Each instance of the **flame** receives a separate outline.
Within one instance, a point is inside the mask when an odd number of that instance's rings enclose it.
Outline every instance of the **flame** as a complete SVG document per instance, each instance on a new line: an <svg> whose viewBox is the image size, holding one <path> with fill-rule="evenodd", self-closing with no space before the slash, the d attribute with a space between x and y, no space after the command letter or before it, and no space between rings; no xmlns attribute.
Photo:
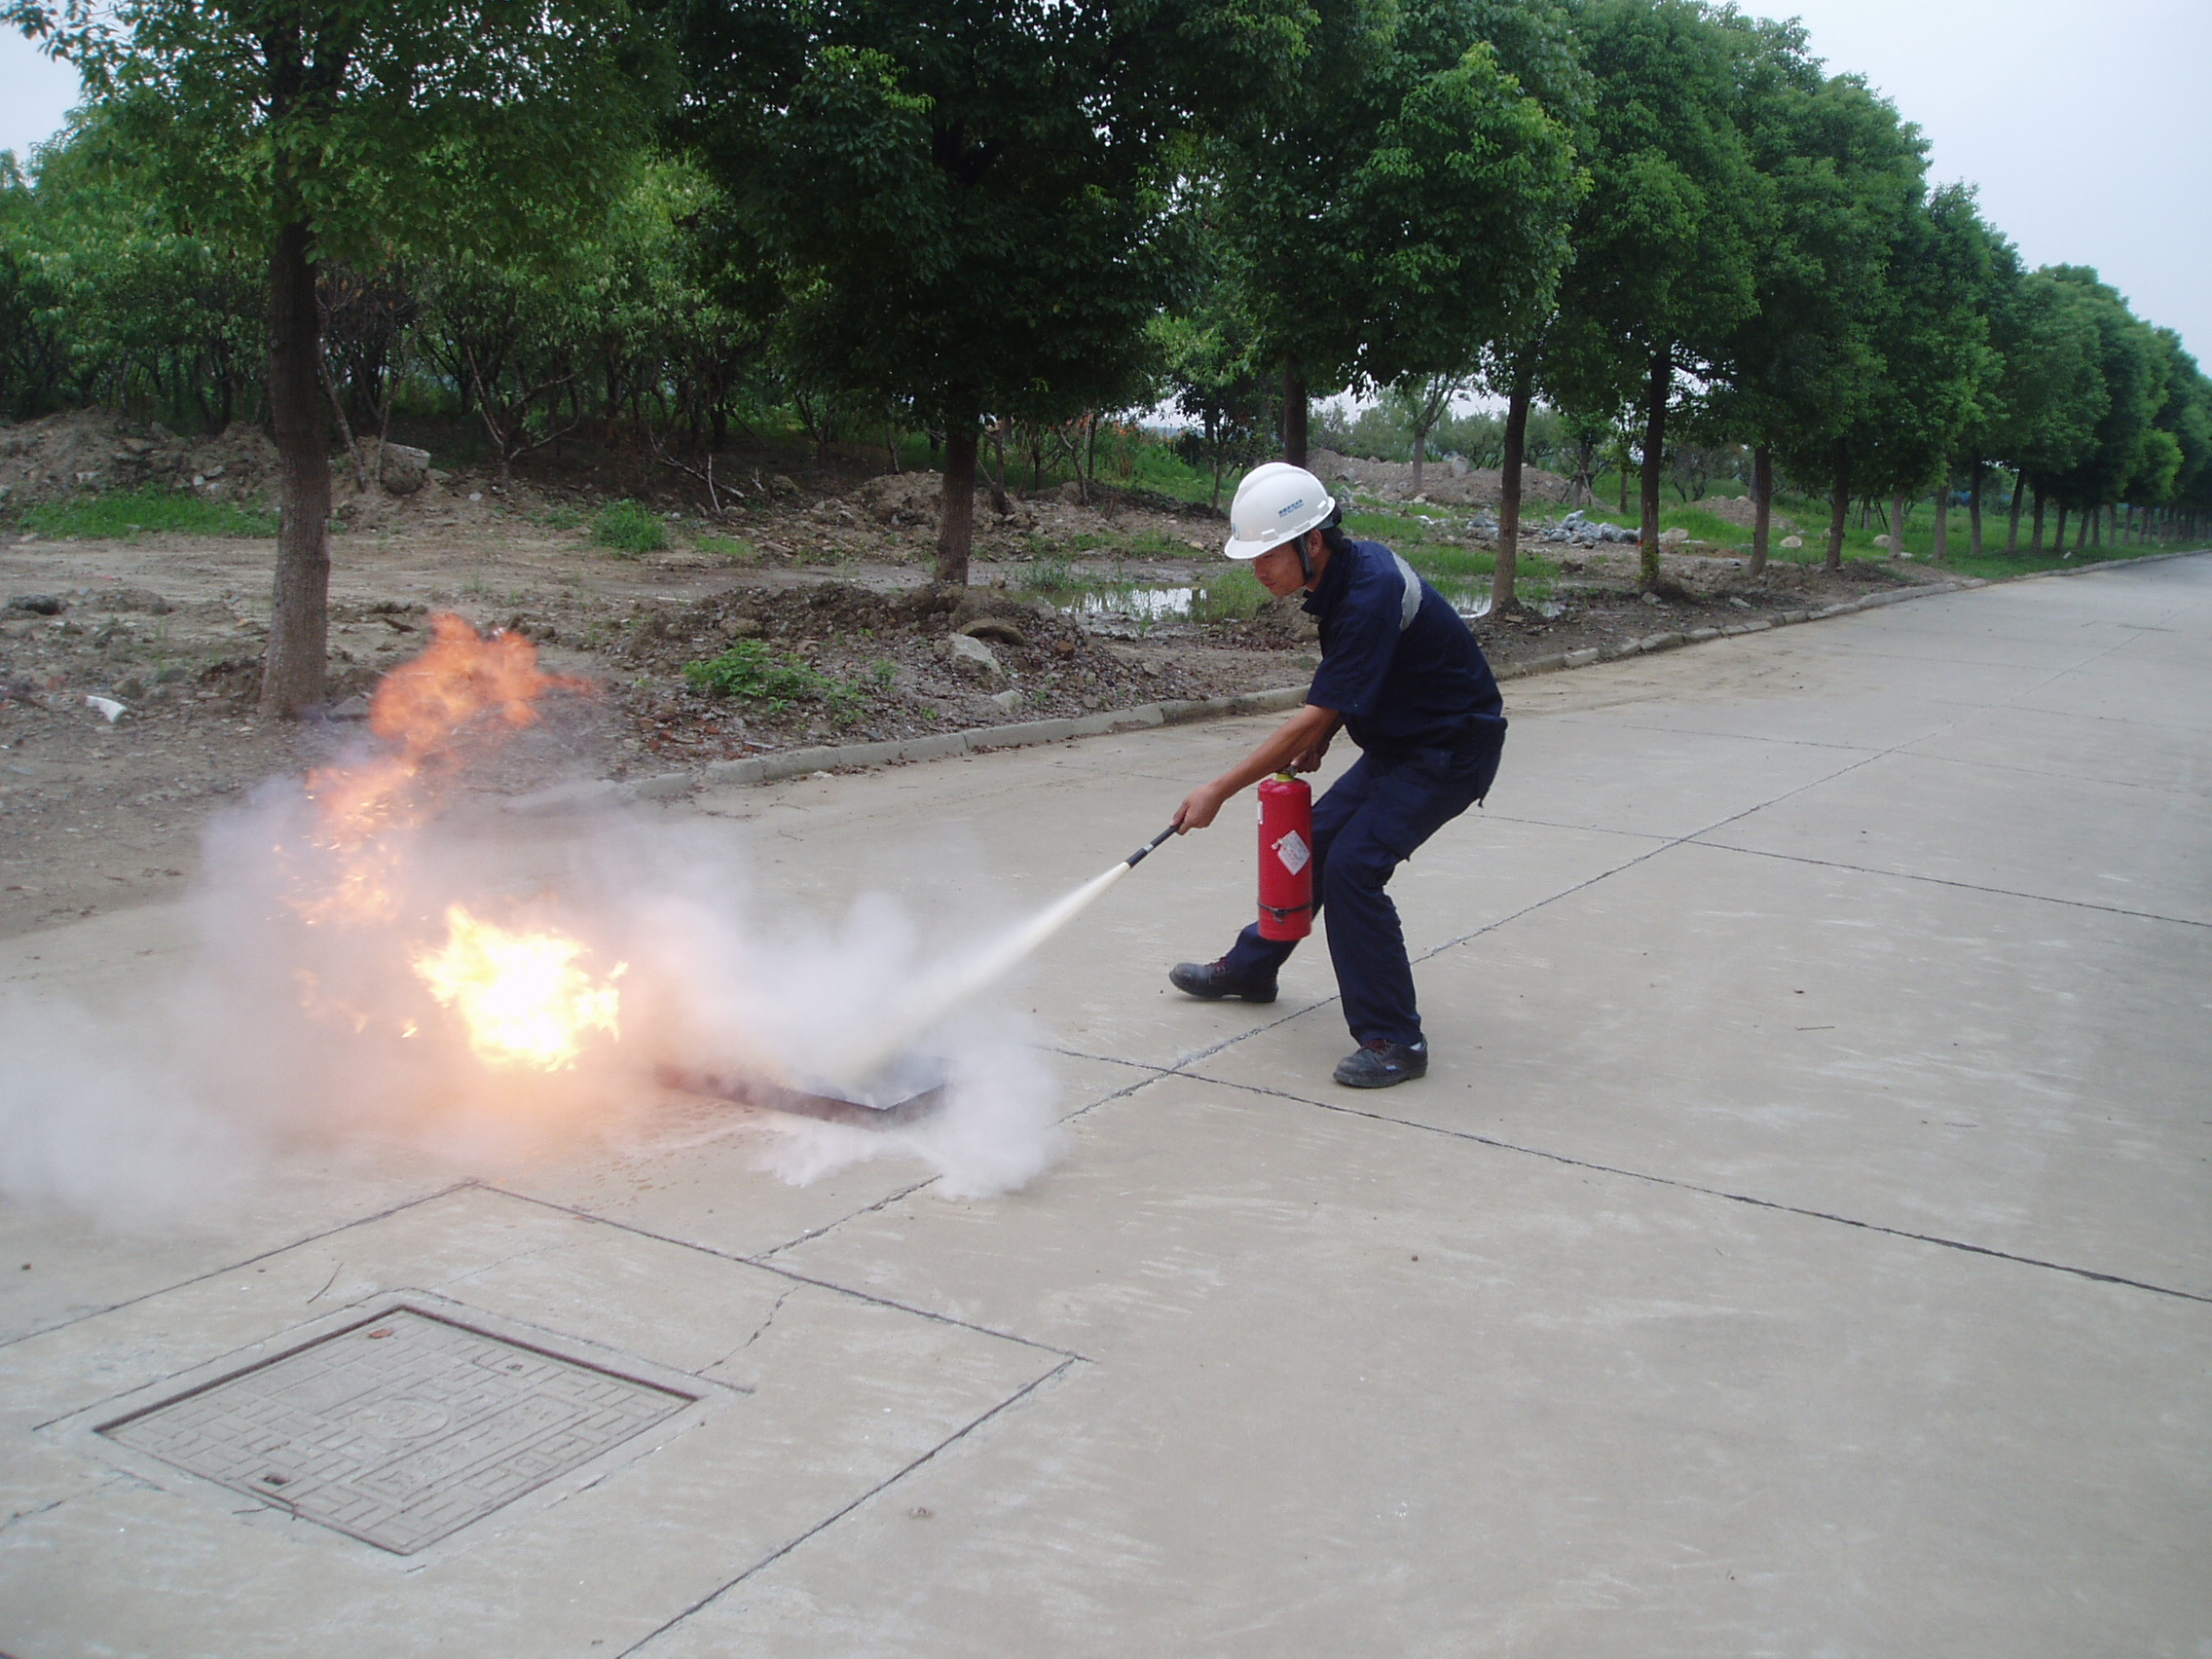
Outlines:
<svg viewBox="0 0 2212 1659"><path fill-rule="evenodd" d="M481 635L461 616L441 612L432 617L433 641L424 652L385 675L370 705L370 728L393 746L391 753L356 765L317 769L310 774L307 787L318 809L321 845L339 854L339 867L326 892L299 906L310 921L368 922L393 915L404 870L404 836L427 818L430 808L416 786L427 767L454 758L464 735L493 717L511 731L537 720L536 701L550 690L588 691L591 682L540 670L535 643L513 631Z"/></svg>
<svg viewBox="0 0 2212 1659"><path fill-rule="evenodd" d="M489 1065L555 1070L572 1066L590 1030L618 1036L619 994L612 982L627 966L619 963L605 981L596 981L574 963L587 949L581 942L555 933L511 931L476 918L458 903L445 911L450 936L443 948L416 952L411 963L439 1003L458 1010L466 1027L471 1051Z"/></svg>

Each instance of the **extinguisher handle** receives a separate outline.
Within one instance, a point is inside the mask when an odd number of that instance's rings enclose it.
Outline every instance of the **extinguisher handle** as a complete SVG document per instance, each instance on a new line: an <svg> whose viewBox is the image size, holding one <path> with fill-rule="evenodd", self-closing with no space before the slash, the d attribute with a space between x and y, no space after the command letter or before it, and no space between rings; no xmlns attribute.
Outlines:
<svg viewBox="0 0 2212 1659"><path fill-rule="evenodd" d="M1132 867L1143 861L1150 853L1158 848L1176 833L1176 827L1172 824L1145 845L1127 858L1124 862L1127 866Z"/></svg>

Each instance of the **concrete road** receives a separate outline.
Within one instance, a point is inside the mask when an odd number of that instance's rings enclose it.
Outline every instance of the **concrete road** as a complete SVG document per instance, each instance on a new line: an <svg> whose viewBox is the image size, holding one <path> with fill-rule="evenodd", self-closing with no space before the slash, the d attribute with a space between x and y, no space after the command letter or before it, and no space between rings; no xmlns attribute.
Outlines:
<svg viewBox="0 0 2212 1659"><path fill-rule="evenodd" d="M898 1161L784 1188L729 1139L464 1182L403 1160L302 1162L220 1226L177 1235L106 1235L57 1210L0 1211L0 1648L10 1655L956 1655L2212 1654L2212 557L1994 587L1513 686L1507 760L1490 804L1439 836L1398 881L1437 1063L1421 1084L1354 1095L1327 1081L1347 1044L1319 947L1294 958L1274 1007L1198 1006L1162 989L1169 961L1217 954L1250 908L1245 821L1169 846L1039 958L1022 988L1054 1041L1072 1145L1061 1164L1012 1198L953 1203ZM746 792L690 806L766 858L774 881L827 909L870 883L927 898L944 866L908 849L964 842L1011 902L1045 901L1149 835L1182 793L1266 729L1246 720ZM401 1555L187 1471L220 1434L292 1446L355 1378L314 1348L259 1406L221 1386L119 1430L118 1420L325 1337L424 1384L384 1408L394 1447L434 1435L429 1398L461 1363L536 1379L519 1418L583 1389L598 1412L553 1476L507 1502L540 1446L397 1461L388 1481L487 1514ZM141 911L7 945L5 977L97 996L173 949L173 919Z"/></svg>

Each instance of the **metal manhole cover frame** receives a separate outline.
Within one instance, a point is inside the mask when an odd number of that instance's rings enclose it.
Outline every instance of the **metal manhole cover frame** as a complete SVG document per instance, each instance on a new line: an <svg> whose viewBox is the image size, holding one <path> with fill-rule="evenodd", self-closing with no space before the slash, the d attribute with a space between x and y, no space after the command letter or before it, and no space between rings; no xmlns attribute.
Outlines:
<svg viewBox="0 0 2212 1659"><path fill-rule="evenodd" d="M713 1412L751 1392L561 1332L549 1331L422 1290L394 1288L376 1292L327 1315L273 1333L266 1339L96 1403L39 1427L37 1434L126 1471L172 1494L219 1504L235 1520L280 1530L284 1535L341 1550L351 1560L374 1560L408 1573L520 1524L695 1429ZM188 1469L104 1433L281 1362L320 1344L400 1314L410 1314L632 1384L680 1397L678 1409L404 1554L290 1507L271 1493L255 1492Z"/></svg>

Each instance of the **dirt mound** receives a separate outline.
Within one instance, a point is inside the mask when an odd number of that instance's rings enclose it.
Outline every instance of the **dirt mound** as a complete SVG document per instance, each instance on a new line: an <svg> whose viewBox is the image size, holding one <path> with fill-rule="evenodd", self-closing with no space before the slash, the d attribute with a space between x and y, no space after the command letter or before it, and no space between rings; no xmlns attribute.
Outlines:
<svg viewBox="0 0 2212 1659"><path fill-rule="evenodd" d="M139 423L111 411L86 410L56 414L26 424L0 427L0 498L18 503L46 501L85 492L138 488L149 484L193 491L211 498L253 498L274 486L278 468L276 446L259 430L237 424L218 436L182 437L157 423Z"/></svg>
<svg viewBox="0 0 2212 1659"><path fill-rule="evenodd" d="M913 528L936 526L940 513L942 486L941 474L929 471L891 473L868 479L850 493L849 499L868 516L881 524Z"/></svg>
<svg viewBox="0 0 2212 1659"><path fill-rule="evenodd" d="M1412 464L1346 456L1324 449L1310 452L1309 468L1326 481L1342 480L1390 499L1404 499L1413 497ZM1496 506L1501 499L1502 472L1496 469L1458 469L1450 461L1439 460L1425 464L1420 495L1437 503L1472 506ZM1566 502L1571 491L1571 481L1538 467L1523 466L1523 502L1529 505Z"/></svg>
<svg viewBox="0 0 2212 1659"><path fill-rule="evenodd" d="M1728 498L1707 496L1690 504L1693 508L1708 512L1747 531L1754 527L1754 506L1750 497ZM1777 536L1794 534L1798 528L1793 521L1782 514L1771 514L1770 519L1771 534Z"/></svg>

